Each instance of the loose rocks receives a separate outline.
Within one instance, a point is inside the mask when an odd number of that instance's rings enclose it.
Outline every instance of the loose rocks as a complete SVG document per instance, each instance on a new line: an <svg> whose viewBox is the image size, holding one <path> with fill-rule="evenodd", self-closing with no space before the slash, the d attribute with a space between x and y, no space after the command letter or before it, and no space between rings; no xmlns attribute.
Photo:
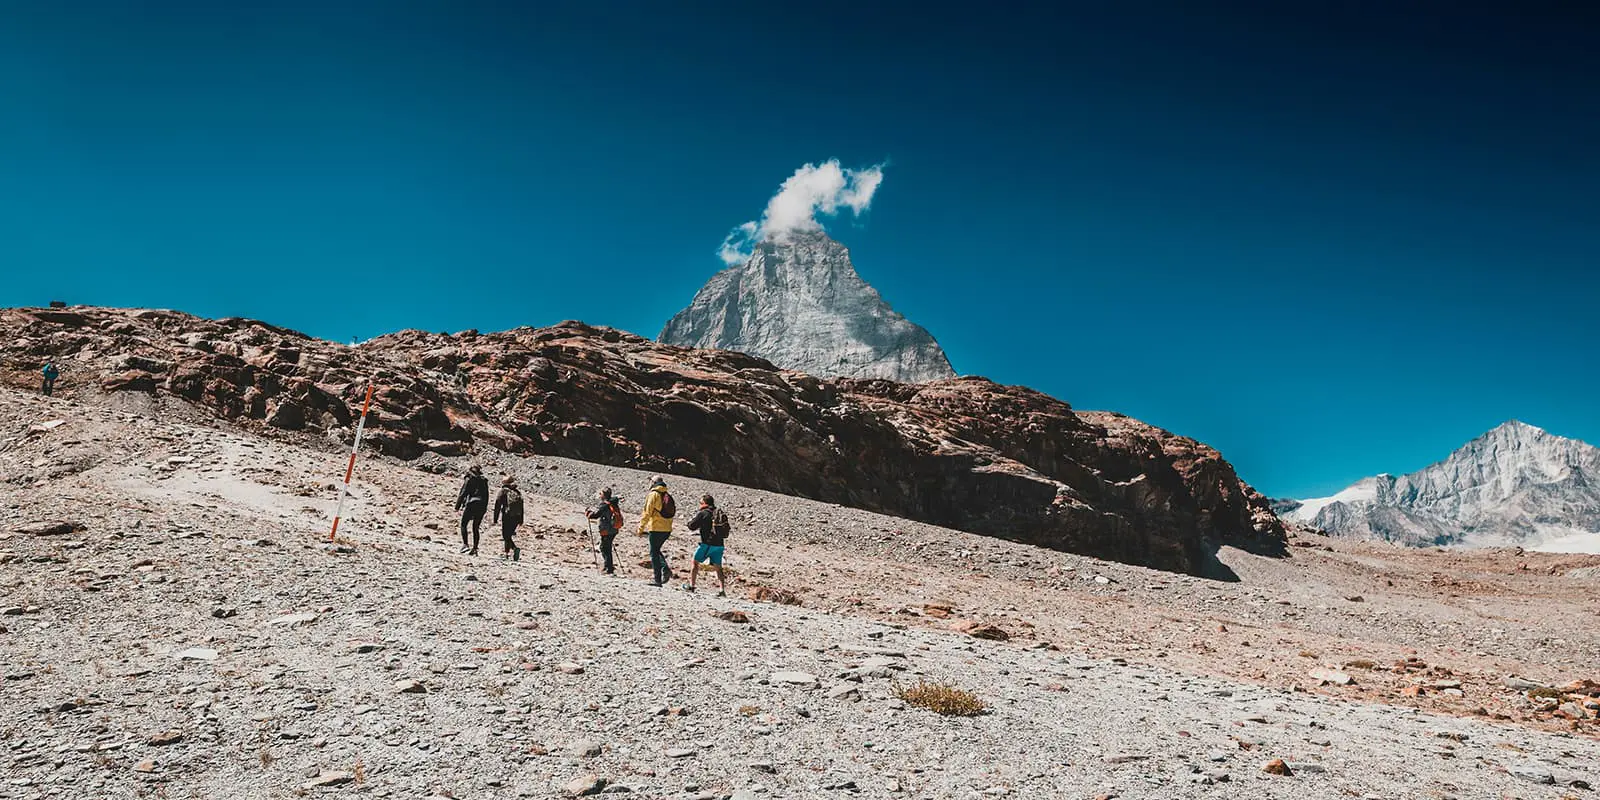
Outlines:
<svg viewBox="0 0 1600 800"><path fill-rule="evenodd" d="M815 687L818 683L818 678L814 675L808 673L796 671L780 671L770 674L769 683L776 685L786 685L810 687Z"/></svg>
<svg viewBox="0 0 1600 800"><path fill-rule="evenodd" d="M574 778L565 785L563 789L564 793L570 797L592 796L601 793L608 785L607 781L592 774L584 774Z"/></svg>
<svg viewBox="0 0 1600 800"><path fill-rule="evenodd" d="M307 790L322 787L337 786L353 782L356 776L351 772L345 771L331 771L320 773L310 781L302 784L302 788Z"/></svg>

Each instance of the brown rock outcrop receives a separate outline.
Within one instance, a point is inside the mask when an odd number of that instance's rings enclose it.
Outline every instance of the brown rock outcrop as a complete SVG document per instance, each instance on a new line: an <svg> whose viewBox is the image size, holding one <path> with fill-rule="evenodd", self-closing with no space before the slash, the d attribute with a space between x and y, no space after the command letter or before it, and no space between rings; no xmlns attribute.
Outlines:
<svg viewBox="0 0 1600 800"><path fill-rule="evenodd" d="M352 424L368 375L377 384L368 424L372 445L393 456L459 455L481 446L680 473L838 503L1065 550L1178 571L1205 572L1217 545L1229 543L1282 553L1285 531L1262 498L1211 448L1116 414L1075 412L1065 403L1032 390L968 377L911 385L879 380L822 380L737 353L666 346L624 332L572 322L486 334L402 331L351 348L242 318L207 320L172 311L79 308L54 310L0 309L0 358L12 384L31 387L31 373L45 356L63 365L62 391L140 391L180 396L228 420L317 433Z"/></svg>

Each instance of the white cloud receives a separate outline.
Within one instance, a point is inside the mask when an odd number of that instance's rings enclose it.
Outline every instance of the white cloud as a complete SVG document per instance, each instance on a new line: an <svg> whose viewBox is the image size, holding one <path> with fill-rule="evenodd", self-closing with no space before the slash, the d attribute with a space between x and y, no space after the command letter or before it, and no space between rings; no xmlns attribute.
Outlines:
<svg viewBox="0 0 1600 800"><path fill-rule="evenodd" d="M782 241L790 232L822 229L817 215L834 216L846 208L855 216L869 209L873 197L883 179L883 165L876 165L859 170L842 168L836 158L820 164L806 164L789 177L770 200L759 222L747 222L735 228L728 235L717 253L729 265L741 263L750 257L754 245L762 241Z"/></svg>
<svg viewBox="0 0 1600 800"><path fill-rule="evenodd" d="M726 263L730 265L740 263L748 258L751 250L757 240L756 236L758 228L757 222L751 221L738 226L729 233L719 250L719 256Z"/></svg>

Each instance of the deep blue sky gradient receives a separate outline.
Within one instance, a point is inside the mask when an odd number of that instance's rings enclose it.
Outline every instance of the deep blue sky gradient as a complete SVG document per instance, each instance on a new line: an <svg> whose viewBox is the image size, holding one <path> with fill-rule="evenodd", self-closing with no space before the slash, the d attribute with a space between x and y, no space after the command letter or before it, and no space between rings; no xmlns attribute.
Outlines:
<svg viewBox="0 0 1600 800"><path fill-rule="evenodd" d="M1472 3L1168 2L955 5L887 3L424 2L236 4L0 1L0 305L31 305L53 300L256 317L340 341L406 328L488 330L578 318L651 336L720 265L714 252L731 226L757 217L778 184L804 162L838 158L848 167L888 161L887 178L867 216L829 226L889 301L940 338L959 371L1037 387L1083 408L1115 409L1218 446L1263 491L1284 497L1326 493L1369 473L1417 469L1508 417L1600 443L1595 314L1600 297L1600 28L1593 13L1528 2L1498 13Z"/></svg>

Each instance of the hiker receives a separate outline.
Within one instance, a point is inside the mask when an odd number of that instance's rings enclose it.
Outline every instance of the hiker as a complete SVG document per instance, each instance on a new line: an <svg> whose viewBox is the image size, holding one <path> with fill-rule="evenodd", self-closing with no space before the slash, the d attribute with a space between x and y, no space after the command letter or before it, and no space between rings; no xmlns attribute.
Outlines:
<svg viewBox="0 0 1600 800"><path fill-rule="evenodd" d="M503 477L500 490L496 498L493 511L493 522L501 525L503 545L502 559L509 558L514 561L520 561L520 549L516 545L513 538L516 530L523 520L524 510L523 500L515 477L508 474Z"/></svg>
<svg viewBox="0 0 1600 800"><path fill-rule="evenodd" d="M653 574L653 586L661 587L671 580L672 574L661 548L670 537L672 526L672 519L675 514L675 503L663 478L655 476L637 529L640 535L648 534Z"/></svg>
<svg viewBox="0 0 1600 800"><path fill-rule="evenodd" d="M596 508L587 512L587 517L596 522L600 538L600 548L603 558L603 572L608 575L614 574L613 546L615 537L622 523L621 512L611 488L604 488L597 493L598 504Z"/></svg>
<svg viewBox="0 0 1600 800"><path fill-rule="evenodd" d="M43 378L42 389L43 396L52 396L55 383L60 376L59 368L55 365L53 361L48 361L42 368L41 373Z"/></svg>
<svg viewBox="0 0 1600 800"><path fill-rule="evenodd" d="M483 476L481 467L475 464L469 467L456 501L456 509L461 512L460 531L462 542L461 553L476 555L479 542L479 530L488 506L488 480ZM470 540L468 533L470 524Z"/></svg>
<svg viewBox="0 0 1600 800"><path fill-rule="evenodd" d="M688 523L689 530L699 532L701 541L694 554L689 583L684 588L690 592L695 591L697 576L702 564L708 561L716 569L720 586L718 597L726 597L726 579L723 563L725 541L732 528L724 511L716 507L714 498L708 494L702 497L699 511Z"/></svg>

